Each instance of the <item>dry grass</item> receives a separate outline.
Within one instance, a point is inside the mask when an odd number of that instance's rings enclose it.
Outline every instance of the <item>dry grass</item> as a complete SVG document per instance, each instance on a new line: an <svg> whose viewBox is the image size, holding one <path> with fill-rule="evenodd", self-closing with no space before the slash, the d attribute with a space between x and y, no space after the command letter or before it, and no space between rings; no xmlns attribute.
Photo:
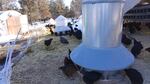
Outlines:
<svg viewBox="0 0 150 84"><path fill-rule="evenodd" d="M68 37L66 38L69 40L70 44L68 45L61 44L59 41L59 37L51 36L45 36L47 37L40 38L37 42L32 45L32 53L29 53L25 56L22 59L13 69L12 82L12 84L80 84L80 80L79 78L75 80L70 80L64 76L60 70L58 70L58 67L62 65L64 56L66 56L68 53L68 48L72 49L78 45L81 42L75 39L72 39ZM46 47L45 46L43 40L49 38L53 38L52 44L49 48L48 50L44 48ZM69 81L66 81L67 80Z"/></svg>
<svg viewBox="0 0 150 84"><path fill-rule="evenodd" d="M74 79L76 80L71 80L69 79L59 70L58 69L59 66L63 65L63 60L65 55L66 56L68 53L68 48L73 49L78 45L80 44L80 41L76 39L73 37L66 36L69 41L70 44L68 45L61 44L59 41L59 37L53 36L43 36L45 37L40 37L31 47L31 48L33 52L31 53L26 54L13 69L12 79L11 80L11 84L84 84L82 80L79 75ZM150 53L143 51L141 54L139 59L136 59L135 63L133 66L141 72L144 78L145 79L144 84L150 84ZM150 35L140 35L136 34L132 36L141 41L145 48L148 46L150 46ZM48 48L50 49L46 50L44 44L43 40L48 38L53 38L52 45ZM121 84L120 82L119 84Z"/></svg>

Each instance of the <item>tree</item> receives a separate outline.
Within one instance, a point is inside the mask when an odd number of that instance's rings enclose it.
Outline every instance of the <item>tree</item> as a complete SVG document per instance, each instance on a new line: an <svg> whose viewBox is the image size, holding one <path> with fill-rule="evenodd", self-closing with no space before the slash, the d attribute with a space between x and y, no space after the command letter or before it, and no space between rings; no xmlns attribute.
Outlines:
<svg viewBox="0 0 150 84"><path fill-rule="evenodd" d="M72 10L70 10L67 16L69 18L75 17L75 12Z"/></svg>
<svg viewBox="0 0 150 84"><path fill-rule="evenodd" d="M72 0L71 5L71 10L73 10L75 14L76 17L79 17L81 14L81 10L82 12L81 7L81 0Z"/></svg>
<svg viewBox="0 0 150 84"><path fill-rule="evenodd" d="M2 0L0 0L0 11L2 11L3 10L2 5Z"/></svg>
<svg viewBox="0 0 150 84"><path fill-rule="evenodd" d="M38 6L41 18L42 19L51 18L51 13L50 13L48 0L38 0Z"/></svg>
<svg viewBox="0 0 150 84"><path fill-rule="evenodd" d="M70 11L68 7L66 6L64 10L64 16L67 17L69 12Z"/></svg>
<svg viewBox="0 0 150 84"><path fill-rule="evenodd" d="M56 6L57 14L60 15L64 15L65 4L64 6L63 0L56 0Z"/></svg>
<svg viewBox="0 0 150 84"><path fill-rule="evenodd" d="M38 7L38 0L20 0L19 3L20 3L22 8L22 12L23 14L27 14L29 19L30 24L33 20L34 21L39 20L41 18L40 15Z"/></svg>
<svg viewBox="0 0 150 84"><path fill-rule="evenodd" d="M50 4L49 5L50 11L52 15L53 18L56 18L58 14L57 13L56 6L56 2L54 0L50 0Z"/></svg>
<svg viewBox="0 0 150 84"><path fill-rule="evenodd" d="M76 17L75 16L75 14L73 10L71 10L66 6L64 10L64 16L68 18Z"/></svg>
<svg viewBox="0 0 150 84"><path fill-rule="evenodd" d="M18 2L16 1L12 1L14 2L10 2L8 5L8 9L10 10L14 10L19 11L21 8Z"/></svg>
<svg viewBox="0 0 150 84"><path fill-rule="evenodd" d="M8 10L10 6L11 3L16 1L14 0L0 0L0 9L3 11Z"/></svg>
<svg viewBox="0 0 150 84"><path fill-rule="evenodd" d="M65 15L64 10L65 12L65 3L64 5L63 0L50 0L50 7L49 5L50 9L50 10L52 14L53 18L55 18L60 15Z"/></svg>

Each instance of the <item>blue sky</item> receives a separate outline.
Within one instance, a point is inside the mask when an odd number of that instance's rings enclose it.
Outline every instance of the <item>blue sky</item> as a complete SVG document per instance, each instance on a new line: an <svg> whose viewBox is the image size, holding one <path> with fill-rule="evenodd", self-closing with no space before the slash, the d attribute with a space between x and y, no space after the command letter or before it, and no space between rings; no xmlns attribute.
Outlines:
<svg viewBox="0 0 150 84"><path fill-rule="evenodd" d="M66 6L70 6L70 4L72 0L64 0L64 2Z"/></svg>

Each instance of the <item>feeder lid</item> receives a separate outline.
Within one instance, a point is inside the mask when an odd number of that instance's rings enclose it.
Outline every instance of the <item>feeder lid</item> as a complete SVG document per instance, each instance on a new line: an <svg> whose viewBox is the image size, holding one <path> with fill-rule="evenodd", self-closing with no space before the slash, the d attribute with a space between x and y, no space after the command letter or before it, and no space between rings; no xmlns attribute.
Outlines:
<svg viewBox="0 0 150 84"><path fill-rule="evenodd" d="M132 64L134 63L134 57L123 45L117 46L119 47L110 48L106 48L102 49L98 48L89 48L83 44L81 43L78 47L73 50L71 54L71 58L73 61L75 63L85 68L93 70L106 71L111 71L120 70L124 69L128 67Z"/></svg>

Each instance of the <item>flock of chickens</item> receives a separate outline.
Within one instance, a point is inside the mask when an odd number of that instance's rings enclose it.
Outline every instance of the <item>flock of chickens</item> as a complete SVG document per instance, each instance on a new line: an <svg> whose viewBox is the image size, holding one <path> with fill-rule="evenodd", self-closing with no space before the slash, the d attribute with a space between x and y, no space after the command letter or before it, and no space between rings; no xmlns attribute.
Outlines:
<svg viewBox="0 0 150 84"><path fill-rule="evenodd" d="M58 68L68 77L68 78L73 79L73 75L79 72L82 74L82 78L85 83L88 84L93 84L100 79L104 78L103 73L102 73L98 71L89 71L78 65L73 62L70 58L70 56L71 50L69 49L68 57L65 57L64 61L64 65ZM143 80L144 81L142 76L136 69L131 68L127 69L123 70L123 71L129 78L132 84L143 84Z"/></svg>
<svg viewBox="0 0 150 84"><path fill-rule="evenodd" d="M88 71L82 67L76 64L71 60L70 55L71 51L69 48L68 52L68 56L64 58L64 65L58 68L68 77L68 78L73 79L73 75L77 73L78 72L79 72L83 75L82 77L83 81L87 84L93 84L100 79L103 78L103 73L102 73L98 71ZM131 37L129 38L126 34L122 34L122 37L121 42L126 46L130 46L132 43L133 45L131 49L131 53L135 56L133 57L138 58L138 56L141 52L144 47L143 46L141 42L136 40L135 38L131 38ZM126 75L126 77L127 75L130 80L132 84L143 84L144 79L143 78L141 73L137 70L133 68L129 68L122 71L125 72ZM70 28L70 31L65 34L68 34L69 36L73 36L72 35L76 37L77 39L81 40L82 38L82 32L76 28L73 29L71 23L68 23L68 27ZM131 33L135 33L135 32L134 28L135 29L139 31L141 30L140 25L140 23L127 23L129 24L125 24L124 26L129 28L129 32ZM61 35L63 34L58 35L60 36L60 42L64 44L69 44L69 43L66 38ZM49 40L45 40L45 42L44 42L46 46L50 46L51 43L53 39L51 37ZM145 50L149 52L150 52L150 48L146 48ZM49 31L52 33L55 33L51 31ZM75 26L78 27L78 25Z"/></svg>
<svg viewBox="0 0 150 84"><path fill-rule="evenodd" d="M70 55L71 51L69 48L68 53L69 51L68 56L69 57L65 57L64 60L64 65L58 68L68 77L68 78L73 79L73 75L79 72L84 76L82 78L83 80L86 84L95 84L93 83L97 81L102 78L103 78L103 74L97 71L85 71L87 70L81 67L82 66L77 65L71 60ZM143 84L143 78L140 72L139 73L136 69L130 68L129 69L125 69L124 71L131 81L132 84ZM68 44L68 40L67 42L66 38L62 37L60 37L60 41L65 44ZM51 44L49 43L54 39L50 39L45 41L45 44L47 46L48 46ZM46 42L48 41L50 41L48 42L48 45Z"/></svg>

